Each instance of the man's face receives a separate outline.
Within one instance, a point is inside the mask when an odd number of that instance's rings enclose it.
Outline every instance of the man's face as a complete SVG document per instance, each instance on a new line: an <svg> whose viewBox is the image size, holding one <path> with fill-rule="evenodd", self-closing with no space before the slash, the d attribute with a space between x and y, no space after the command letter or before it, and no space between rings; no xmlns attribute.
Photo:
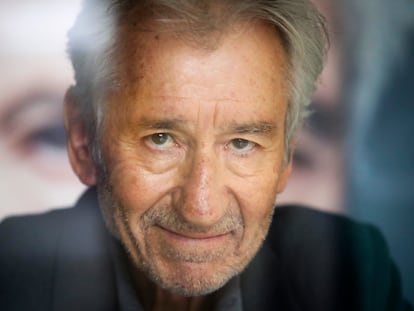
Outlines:
<svg viewBox="0 0 414 311"><path fill-rule="evenodd" d="M235 27L223 36L218 47L214 49L198 49L167 33L141 33L138 41L134 32L121 36L123 42L129 42L128 48L120 51L119 90L109 94L104 122L101 148L105 169L101 170L101 181L97 185L102 207L113 215L117 231L136 265L160 286L184 295L198 295L210 292L220 287L249 263L264 239L270 223L275 195L282 190L290 170L283 162L285 117L287 106L284 71L286 63L284 51L276 34L264 25L252 24Z"/></svg>

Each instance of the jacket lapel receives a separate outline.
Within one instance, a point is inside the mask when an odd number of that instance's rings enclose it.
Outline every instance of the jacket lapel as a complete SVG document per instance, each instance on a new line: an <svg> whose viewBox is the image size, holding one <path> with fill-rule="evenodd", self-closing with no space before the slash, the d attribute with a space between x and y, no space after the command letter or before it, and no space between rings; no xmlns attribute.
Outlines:
<svg viewBox="0 0 414 311"><path fill-rule="evenodd" d="M296 310L296 308L291 308L287 309L283 299L284 295L283 291L285 290L281 283L281 275L279 261L276 255L266 242L265 242L253 260L242 274L241 277L241 287L243 303L243 311L250 311L259 310L263 311L270 310L274 311L281 310Z"/></svg>
<svg viewBox="0 0 414 311"><path fill-rule="evenodd" d="M54 289L52 306L54 310L64 311L68 310L116 310L116 293L113 270L108 248L108 232L104 226L97 202L95 189L90 189L83 196L74 208L73 213L69 214L63 225L61 236L57 238L58 243L53 284Z"/></svg>

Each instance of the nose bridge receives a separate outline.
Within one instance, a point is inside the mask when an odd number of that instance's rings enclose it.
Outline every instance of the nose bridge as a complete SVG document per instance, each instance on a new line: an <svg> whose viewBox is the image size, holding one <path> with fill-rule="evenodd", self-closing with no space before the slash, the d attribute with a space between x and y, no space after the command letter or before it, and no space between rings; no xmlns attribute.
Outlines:
<svg viewBox="0 0 414 311"><path fill-rule="evenodd" d="M192 223L204 226L209 226L219 221L225 211L225 194L219 174L218 160L216 153L212 150L206 148L195 151L189 163L185 180L183 187L183 195L181 207L181 212L184 218Z"/></svg>

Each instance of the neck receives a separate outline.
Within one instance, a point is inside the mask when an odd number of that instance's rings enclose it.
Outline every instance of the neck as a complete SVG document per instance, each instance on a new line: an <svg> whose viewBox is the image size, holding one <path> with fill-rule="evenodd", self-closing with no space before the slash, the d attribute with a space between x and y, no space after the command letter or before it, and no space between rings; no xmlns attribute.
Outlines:
<svg viewBox="0 0 414 311"><path fill-rule="evenodd" d="M190 311L207 310L211 310L212 306L212 299L206 296L194 297L184 297L167 291L159 288L157 288L156 298L154 302L153 307L147 310L157 311L166 310L181 310Z"/></svg>
<svg viewBox="0 0 414 311"><path fill-rule="evenodd" d="M130 268L134 289L145 311L159 311L176 310L191 311L210 310L214 309L214 294L204 296L188 297L173 293L156 285L141 272L135 268L133 264L130 264Z"/></svg>

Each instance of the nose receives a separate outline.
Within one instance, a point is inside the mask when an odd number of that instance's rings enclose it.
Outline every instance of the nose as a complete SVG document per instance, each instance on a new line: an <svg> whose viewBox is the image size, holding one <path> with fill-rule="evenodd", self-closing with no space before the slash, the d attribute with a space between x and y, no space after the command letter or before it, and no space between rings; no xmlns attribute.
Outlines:
<svg viewBox="0 0 414 311"><path fill-rule="evenodd" d="M228 204L227 192L223 182L222 175L219 170L219 162L213 152L209 154L206 152L200 152L189 161L185 170L183 184L179 192L179 203L176 205L182 217L190 223L198 226L207 228L219 222L226 212Z"/></svg>

